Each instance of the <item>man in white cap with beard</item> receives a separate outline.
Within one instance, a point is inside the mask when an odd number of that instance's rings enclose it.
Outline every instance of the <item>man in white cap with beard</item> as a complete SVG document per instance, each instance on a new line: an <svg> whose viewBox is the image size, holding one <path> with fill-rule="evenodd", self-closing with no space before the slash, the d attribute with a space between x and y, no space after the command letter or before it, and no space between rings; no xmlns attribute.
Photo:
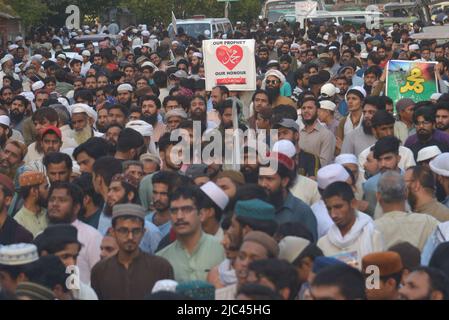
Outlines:
<svg viewBox="0 0 449 320"><path fill-rule="evenodd" d="M155 145L151 138L153 135L153 126L150 124L142 120L132 120L134 121L130 121L126 124L126 128L130 128L133 129L138 132L142 135L144 139L144 143L148 152L153 154L157 154Z"/></svg>
<svg viewBox="0 0 449 320"><path fill-rule="evenodd" d="M84 76L86 75L92 64L91 64L90 60L91 54L89 50L84 50L81 55L82 55L83 60L81 70L81 75Z"/></svg>
<svg viewBox="0 0 449 320"><path fill-rule="evenodd" d="M279 70L271 69L266 72L262 85L262 89L266 90L269 96L272 101L272 107L274 108L280 105L290 105L296 109L296 103L291 99L289 97L281 96L281 89L284 84L286 80L285 76Z"/></svg>
<svg viewBox="0 0 449 320"><path fill-rule="evenodd" d="M80 145L92 137L101 137L104 135L92 129L97 119L97 114L95 110L86 104L79 103L72 106L71 111L72 127L73 125L74 137L75 141Z"/></svg>
<svg viewBox="0 0 449 320"><path fill-rule="evenodd" d="M14 71L14 66L13 59L14 61L14 56L10 54L6 54L0 61L0 65L1 69L0 74L0 90L3 86L3 78L7 75L11 76L16 80L21 80L18 76Z"/></svg>

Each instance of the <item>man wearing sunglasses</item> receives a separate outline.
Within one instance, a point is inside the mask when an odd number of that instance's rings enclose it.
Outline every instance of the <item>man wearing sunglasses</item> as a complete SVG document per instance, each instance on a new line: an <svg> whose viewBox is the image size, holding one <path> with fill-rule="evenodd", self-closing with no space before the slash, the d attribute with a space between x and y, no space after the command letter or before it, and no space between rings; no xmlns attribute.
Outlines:
<svg viewBox="0 0 449 320"><path fill-rule="evenodd" d="M265 75L264 80L262 84L262 89L265 89L269 97L269 100L273 102L272 107L274 108L280 105L289 105L297 108L296 104L293 100L288 97L281 95L281 88L286 81L285 76L279 70L271 69Z"/></svg>

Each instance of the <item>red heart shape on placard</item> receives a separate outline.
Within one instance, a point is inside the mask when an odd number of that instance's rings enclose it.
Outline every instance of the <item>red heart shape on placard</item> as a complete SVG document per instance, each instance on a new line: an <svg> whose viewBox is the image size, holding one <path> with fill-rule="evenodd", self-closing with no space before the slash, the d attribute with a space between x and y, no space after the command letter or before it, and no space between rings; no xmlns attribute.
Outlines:
<svg viewBox="0 0 449 320"><path fill-rule="evenodd" d="M216 51L216 56L219 61L229 70L233 70L241 61L243 57L243 50L241 46L235 45L231 47L227 47L223 45L219 47L218 47Z"/></svg>

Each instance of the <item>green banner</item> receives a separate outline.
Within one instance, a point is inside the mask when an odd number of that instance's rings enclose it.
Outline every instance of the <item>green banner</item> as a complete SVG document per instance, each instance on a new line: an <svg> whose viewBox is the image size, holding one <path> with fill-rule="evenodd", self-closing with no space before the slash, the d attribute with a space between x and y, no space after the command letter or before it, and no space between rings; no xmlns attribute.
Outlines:
<svg viewBox="0 0 449 320"><path fill-rule="evenodd" d="M438 92L438 83L436 77L435 70L436 62L411 61L395 60L389 60L387 67L386 90L386 95L392 99L395 106L397 101L403 98L409 98L417 102L426 100L430 100L430 96L434 93Z"/></svg>

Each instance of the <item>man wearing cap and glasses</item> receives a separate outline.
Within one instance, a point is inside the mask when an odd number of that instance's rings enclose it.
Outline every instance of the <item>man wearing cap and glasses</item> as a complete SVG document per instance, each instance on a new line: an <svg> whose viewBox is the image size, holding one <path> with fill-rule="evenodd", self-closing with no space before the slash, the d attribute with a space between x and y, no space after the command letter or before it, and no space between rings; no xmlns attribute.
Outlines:
<svg viewBox="0 0 449 320"><path fill-rule="evenodd" d="M166 259L142 252L139 248L139 244L143 237L145 231L144 224L145 211L142 206L135 204L119 204L114 207L112 214L112 234L117 241L119 249L117 254L96 264L92 270L91 283L100 300L143 300L144 296L148 293L157 281L165 279L173 279L174 275L172 267Z"/></svg>
<svg viewBox="0 0 449 320"><path fill-rule="evenodd" d="M269 97L270 101L272 101L272 107L274 108L280 105L288 105L292 106L296 108L296 104L293 100L288 97L281 95L281 88L286 81L285 77L280 71L272 69L266 72L262 85L262 89L265 89Z"/></svg>

